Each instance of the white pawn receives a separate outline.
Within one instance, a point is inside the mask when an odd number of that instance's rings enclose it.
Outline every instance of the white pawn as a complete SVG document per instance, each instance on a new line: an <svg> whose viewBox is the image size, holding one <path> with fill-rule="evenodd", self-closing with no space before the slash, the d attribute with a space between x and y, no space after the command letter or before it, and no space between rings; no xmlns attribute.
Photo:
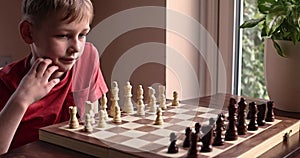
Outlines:
<svg viewBox="0 0 300 158"><path fill-rule="evenodd" d="M143 98L143 89L142 85L139 85L137 91L137 114L142 116L145 115L145 106L143 100L144 96Z"/></svg>
<svg viewBox="0 0 300 158"><path fill-rule="evenodd" d="M157 111L156 116L157 116L155 121L154 124L157 125L162 125L163 123L162 113L162 109L161 108L157 108Z"/></svg>
<svg viewBox="0 0 300 158"><path fill-rule="evenodd" d="M107 119L108 121L108 114L106 108L107 110L107 98L105 93L104 93L101 98L100 101L100 110L103 110L104 112L105 117L104 115L106 121Z"/></svg>
<svg viewBox="0 0 300 158"><path fill-rule="evenodd" d="M159 107L164 110L167 109L166 104L165 90L165 86L161 85L160 84L158 88L159 92L159 97L158 95L159 100L159 104L160 106Z"/></svg>
<svg viewBox="0 0 300 158"><path fill-rule="evenodd" d="M133 104L131 100L132 94L132 85L131 87L130 82L126 82L126 85L124 86L125 96L124 94L125 99L123 109L124 107L124 112L125 112L129 114L133 114L134 112Z"/></svg>
<svg viewBox="0 0 300 158"><path fill-rule="evenodd" d="M151 87L148 87L149 91L149 112L152 113L156 113L156 108L157 110L156 104L155 89Z"/></svg>
<svg viewBox="0 0 300 158"><path fill-rule="evenodd" d="M84 131L87 132L92 132L93 130L93 128L91 124L91 118L89 114L85 114L85 120Z"/></svg>
<svg viewBox="0 0 300 158"><path fill-rule="evenodd" d="M94 116L95 118L94 108L93 110L93 105L90 101L86 101L85 104L85 114L89 114L90 115L91 123L91 124L95 124L95 120Z"/></svg>
<svg viewBox="0 0 300 158"><path fill-rule="evenodd" d="M119 106L115 106L115 114L113 118L113 122L119 124L117 123L121 123L122 122L121 118L121 114L120 107Z"/></svg>
<svg viewBox="0 0 300 158"><path fill-rule="evenodd" d="M139 85L137 91L137 100L142 100L143 102L143 97L144 99L143 94L144 93L142 85Z"/></svg>
<svg viewBox="0 0 300 158"><path fill-rule="evenodd" d="M110 111L109 115L113 117L114 117L115 113L115 106L119 106L118 102L119 98L118 94L119 92L119 90L118 85L116 81L113 81L111 85L111 99L112 105L111 103Z"/></svg>
<svg viewBox="0 0 300 158"><path fill-rule="evenodd" d="M100 110L99 113L99 118L98 127L101 128L105 128L106 126L105 114L104 110Z"/></svg>
<svg viewBox="0 0 300 158"><path fill-rule="evenodd" d="M77 112L77 107L75 106L70 106L69 109L70 118L69 123L69 128L74 129L79 128L79 122L76 116Z"/></svg>
<svg viewBox="0 0 300 158"><path fill-rule="evenodd" d="M145 114L145 106L143 102L141 101L143 100L138 100L137 105L137 115L144 116Z"/></svg>
<svg viewBox="0 0 300 158"><path fill-rule="evenodd" d="M173 93L173 100L171 105L174 106L179 106L178 94L175 90Z"/></svg>

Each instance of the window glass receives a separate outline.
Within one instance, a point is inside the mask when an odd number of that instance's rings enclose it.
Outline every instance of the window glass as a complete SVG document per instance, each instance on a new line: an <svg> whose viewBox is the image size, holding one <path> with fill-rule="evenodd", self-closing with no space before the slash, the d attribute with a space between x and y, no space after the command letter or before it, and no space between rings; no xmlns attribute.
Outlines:
<svg viewBox="0 0 300 158"><path fill-rule="evenodd" d="M264 42L260 35L259 27L255 27L253 28L243 29L241 32L241 39L240 43L241 49L240 55L242 60L239 62L241 69L240 80L238 81L240 86L238 89L240 90L239 94L243 96L261 98L267 99L268 97L265 85L264 74ZM245 20L258 16L257 4L256 3L257 0L243 0L241 4L241 16L243 20L240 20L240 25Z"/></svg>

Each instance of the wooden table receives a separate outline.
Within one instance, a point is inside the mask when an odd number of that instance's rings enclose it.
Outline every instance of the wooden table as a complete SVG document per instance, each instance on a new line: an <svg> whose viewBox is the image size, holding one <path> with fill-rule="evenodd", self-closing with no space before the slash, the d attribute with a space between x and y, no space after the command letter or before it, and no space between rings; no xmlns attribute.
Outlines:
<svg viewBox="0 0 300 158"><path fill-rule="evenodd" d="M41 157L46 158L53 157L57 157L61 158L62 157L82 158L93 157L88 155L75 151L62 147L45 142L41 141L37 141L23 146L14 150L10 151L9 152L5 154L0 156L1 158L16 157ZM261 157L283 157L292 158L299 157L300 155L300 133L298 132L299 133L295 134L289 138L287 142L283 142L275 146L270 150L264 153ZM300 119L300 114L298 113L289 113L276 110L274 111L276 116L281 116L293 118ZM226 99L227 99L232 96L230 95L226 95Z"/></svg>
<svg viewBox="0 0 300 158"><path fill-rule="evenodd" d="M75 151L65 148L55 145L46 142L40 141L35 141L37 142L30 143L28 144L11 151L5 154L0 156L2 158L12 158L16 157L40 158L51 158L55 157L56 158L91 158L91 156Z"/></svg>

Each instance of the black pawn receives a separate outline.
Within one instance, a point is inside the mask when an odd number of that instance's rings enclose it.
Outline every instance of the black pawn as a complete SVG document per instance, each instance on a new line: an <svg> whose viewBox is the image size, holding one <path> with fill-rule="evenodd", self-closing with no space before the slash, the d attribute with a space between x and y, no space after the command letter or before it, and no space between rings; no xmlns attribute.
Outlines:
<svg viewBox="0 0 300 158"><path fill-rule="evenodd" d="M210 152L212 151L213 135L213 129L211 125L207 125L202 127L203 133L206 133L201 139L202 144L200 152Z"/></svg>
<svg viewBox="0 0 300 158"><path fill-rule="evenodd" d="M240 102L238 104L238 115L237 117L238 123L237 125L238 135L245 135L247 132L246 116L246 110L247 104L244 98L241 98Z"/></svg>
<svg viewBox="0 0 300 158"><path fill-rule="evenodd" d="M258 129L257 118L257 106L255 102L251 102L249 105L249 110L251 114L250 119L250 121L248 125L248 130L250 131L254 131Z"/></svg>
<svg viewBox="0 0 300 158"><path fill-rule="evenodd" d="M191 128L189 127L188 126L185 130L185 137L186 135L184 142L183 143L183 147L186 148L190 147L191 141L190 142Z"/></svg>
<svg viewBox="0 0 300 158"><path fill-rule="evenodd" d="M250 110L248 110L247 117L246 118L247 120L250 120L251 119L251 115L252 115ZM248 108L249 109L249 108Z"/></svg>
<svg viewBox="0 0 300 158"><path fill-rule="evenodd" d="M264 103L262 104L257 106L258 111L257 116L257 122L258 126L264 126L265 124L266 109L266 104Z"/></svg>
<svg viewBox="0 0 300 158"><path fill-rule="evenodd" d="M200 133L200 129L201 127L200 123L195 123L195 134L199 134Z"/></svg>
<svg viewBox="0 0 300 158"><path fill-rule="evenodd" d="M198 141L201 141L200 136L200 134L201 124L197 122L196 124L195 122L195 134L199 137Z"/></svg>
<svg viewBox="0 0 300 158"><path fill-rule="evenodd" d="M238 138L238 136L236 124L237 121L236 112L237 109L236 104L237 103L235 99L234 98L230 98L230 102L228 108L229 115L227 119L228 119L228 124L227 129L225 135L225 140L230 141L237 140Z"/></svg>
<svg viewBox="0 0 300 158"><path fill-rule="evenodd" d="M265 121L268 122L274 122L275 118L273 110L274 108L274 102L272 101L268 101L267 104L267 112Z"/></svg>
<svg viewBox="0 0 300 158"><path fill-rule="evenodd" d="M215 137L212 145L215 146L219 146L224 145L224 129L225 131L224 123L225 117L222 113L218 115L218 118L216 122Z"/></svg>
<svg viewBox="0 0 300 158"><path fill-rule="evenodd" d="M170 140L171 142L168 148L168 153L178 153L178 148L176 144L176 140L177 141L175 133L172 132L170 135Z"/></svg>
<svg viewBox="0 0 300 158"><path fill-rule="evenodd" d="M187 158L197 158L198 156L197 146L198 138L199 138L197 134L192 132L191 133L191 137L190 135L191 141L191 145L188 152Z"/></svg>

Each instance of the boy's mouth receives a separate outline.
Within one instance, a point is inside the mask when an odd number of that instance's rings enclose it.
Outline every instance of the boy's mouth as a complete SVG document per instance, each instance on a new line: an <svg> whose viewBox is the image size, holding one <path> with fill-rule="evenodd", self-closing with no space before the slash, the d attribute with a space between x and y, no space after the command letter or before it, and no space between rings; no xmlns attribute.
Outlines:
<svg viewBox="0 0 300 158"><path fill-rule="evenodd" d="M66 57L64 58L60 58L59 61L65 64L71 64L73 63L78 59L70 57Z"/></svg>

